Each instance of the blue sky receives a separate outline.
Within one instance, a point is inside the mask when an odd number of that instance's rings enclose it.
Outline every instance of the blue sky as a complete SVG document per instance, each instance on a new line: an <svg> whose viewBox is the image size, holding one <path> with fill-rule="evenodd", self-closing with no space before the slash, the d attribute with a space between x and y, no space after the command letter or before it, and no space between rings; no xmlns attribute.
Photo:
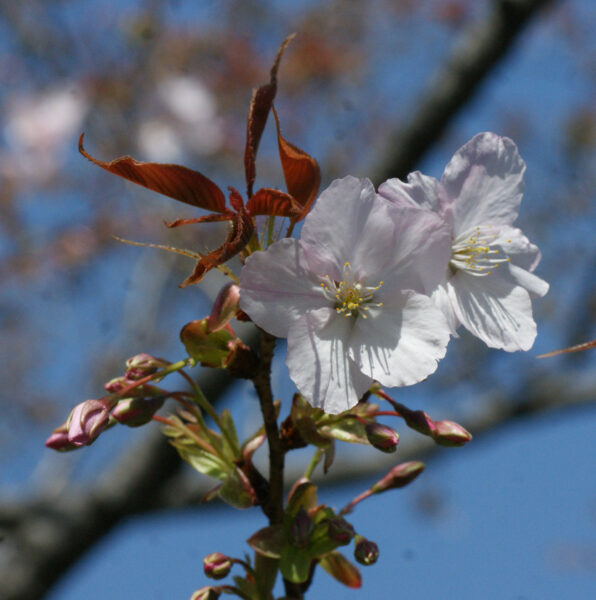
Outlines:
<svg viewBox="0 0 596 600"><path fill-rule="evenodd" d="M596 409L588 407L520 422L474 441L464 449L443 449L413 486L365 501L354 514L356 530L380 544L381 557L376 565L362 569L364 584L360 591L347 590L319 571L307 598L407 597L411 600L461 597L486 600L523 600L588 599L596 596L596 480L594 476L594 433ZM528 165L520 224L543 251L543 270L553 276L551 293L537 309L539 333L535 348L526 355L499 354L486 380L499 379L514 388L520 371L531 368L537 375L571 366L584 376L596 375L594 355L537 364L534 355L568 343L566 332L581 278L593 276L580 259L561 265L562 256L596 257L594 197L584 199L588 208L571 221L565 198L580 183L567 179L561 139L570 114L594 105L596 84L593 72L584 64L596 59L593 31L596 24L596 8L591 0L573 0L567 3L580 16L577 37L564 35L564 18L536 22L504 63L495 71L419 168L437 177L455 150L478 131L491 130L512 135L517 127L523 134L516 140ZM265 523L261 513L216 506L204 511L199 508L169 515L154 515L123 524L85 556L49 595L50 600L89 598L185 598L207 582L202 573L202 556L214 551L240 556L248 549L243 540ZM65 407L98 393L85 376L93 353L117 340L123 359L140 350L134 340L118 339L114 331L123 302L130 301L129 281L139 281L140 249L128 249L128 254L115 251L97 259L84 282L66 277L10 286L2 292L3 307L15 304L26 294L39 354L44 357L33 376L63 397ZM392 62L391 21L384 22L381 11L369 25L379 38L368 51L379 60L365 73L363 89L346 84L345 92L354 102L354 114L306 103L304 109L312 127L299 142L315 155L338 142L332 132L340 131L349 144L368 102L385 107L393 102L408 114L454 39L444 25L421 18L410 21L404 52ZM141 434L137 431L110 431L94 446L70 456L48 456L43 444L47 431L29 423L20 423L12 434L6 430L1 467L4 489L19 494L32 490L44 472L89 479L107 456ZM68 195L31 193L21 198L20 209L40 240L58 223L84 221L89 210L83 189ZM182 354L176 331L206 306L197 292L175 289L167 305L160 304L160 328L175 332L161 348L174 359ZM410 402L441 419L474 405L463 384L438 396L430 384L407 393ZM199 27L218 23L217 3L168 3L167 18ZM279 2L266 26L265 52L295 27L299 3ZM321 490L320 499L338 509L363 489L366 483ZM245 423L254 424L254 402L246 385L234 394L235 411ZM274 379L278 395L288 397L291 391L280 350ZM564 199L550 220L538 221L544 199L559 194ZM95 11L133 11L137 3L92 2ZM134 209L140 197L119 181L122 203ZM376 148L367 146L354 170L363 176ZM15 431L28 436L25 444L14 446ZM88 12L72 12L71 21L88 18ZM585 339L596 337L596 331L585 330ZM435 506L435 512L422 511L420 506ZM91 168L77 161L75 169ZM443 373L455 364L445 361ZM63 300L76 295L76 303Z"/></svg>

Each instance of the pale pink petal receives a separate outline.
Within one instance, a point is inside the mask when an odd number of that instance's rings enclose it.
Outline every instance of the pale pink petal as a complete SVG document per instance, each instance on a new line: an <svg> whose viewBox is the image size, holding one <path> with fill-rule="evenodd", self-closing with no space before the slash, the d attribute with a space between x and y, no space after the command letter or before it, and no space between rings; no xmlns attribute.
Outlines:
<svg viewBox="0 0 596 600"><path fill-rule="evenodd" d="M352 325L350 319L339 315L331 308L305 314L292 324L288 337L286 362L291 377L298 389L313 406L321 408L328 413L337 414L353 407L372 384L372 379L360 373L353 361L348 356L347 343Z"/></svg>
<svg viewBox="0 0 596 600"><path fill-rule="evenodd" d="M441 180L449 198L453 203L454 236L479 225L511 225L517 217L524 187L523 178L525 166L513 141L492 133L482 133L477 135L457 151L447 166Z"/></svg>
<svg viewBox="0 0 596 600"><path fill-rule="evenodd" d="M391 252L391 262L387 264L384 269L378 271L385 283L380 292L380 299L384 302L387 295L391 295L398 290L409 289L430 294L445 277L451 254L451 236L449 228L441 217L432 212L402 205L389 205L389 214L394 222L394 235L392 247L387 247L387 252Z"/></svg>
<svg viewBox="0 0 596 600"><path fill-rule="evenodd" d="M391 258L391 250L394 244L394 226L387 214L387 203L377 196L370 181L349 176L342 179L336 180L320 195L306 219L301 234L301 238L310 268L322 276L328 275L333 280L340 281L343 277L343 269L346 262L351 264L355 279L365 279L371 273L378 273Z"/></svg>
<svg viewBox="0 0 596 600"><path fill-rule="evenodd" d="M464 327L491 347L503 349L507 351L528 350L532 347L536 334L536 325L533 319L531 301L529 292L515 282L505 268L494 271L486 277L478 277L459 271L448 283L448 293L455 312Z"/></svg>
<svg viewBox="0 0 596 600"><path fill-rule="evenodd" d="M378 189L379 195L392 202L399 205L408 205L428 210L443 215L446 207L445 205L446 195L439 181L432 177L425 175L418 171L416 171L407 175L407 183L397 178L390 179L380 185Z"/></svg>
<svg viewBox="0 0 596 600"><path fill-rule="evenodd" d="M411 385L421 381L436 370L438 361L444 357L450 334L450 330L442 313L427 296L409 291L404 291L395 297L392 302L385 304L370 314L367 319L360 318L356 321L350 340L350 354L364 374L387 386L398 386Z"/></svg>
<svg viewBox="0 0 596 600"><path fill-rule="evenodd" d="M275 243L264 252L256 252L249 256L240 274L240 308L249 315L256 324L277 337L286 337L292 322L305 312L329 305L329 300L325 298L318 278L308 270L299 241L287 238Z"/></svg>

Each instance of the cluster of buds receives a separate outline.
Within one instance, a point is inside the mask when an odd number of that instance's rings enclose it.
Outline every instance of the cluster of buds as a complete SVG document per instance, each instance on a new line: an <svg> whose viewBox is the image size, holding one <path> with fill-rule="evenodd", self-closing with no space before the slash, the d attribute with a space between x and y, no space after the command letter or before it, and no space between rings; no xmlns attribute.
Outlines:
<svg viewBox="0 0 596 600"><path fill-rule="evenodd" d="M388 395L376 384L371 389L372 393L385 400L391 404L397 413L397 415L402 417L408 427L422 434L430 437L439 445L449 447L455 447L462 446L471 441L472 436L464 427L453 421L447 420L435 421L425 412L421 410L413 410L400 403L396 402Z"/></svg>
<svg viewBox="0 0 596 600"><path fill-rule="evenodd" d="M45 443L47 447L60 451L67 451L90 445L107 429L119 423L130 427L136 427L151 421L155 413L162 407L166 397L158 387L145 384L139 385L137 381L155 373L161 368L168 365L167 361L143 353L132 357L126 361L126 373L109 381L104 386L109 395L99 399L89 399L76 405L65 422L54 430Z"/></svg>

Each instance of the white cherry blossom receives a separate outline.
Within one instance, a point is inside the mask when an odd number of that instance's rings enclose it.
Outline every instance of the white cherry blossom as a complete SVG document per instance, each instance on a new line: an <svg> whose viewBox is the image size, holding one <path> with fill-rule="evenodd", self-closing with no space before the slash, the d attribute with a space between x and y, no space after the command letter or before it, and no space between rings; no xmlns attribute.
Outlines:
<svg viewBox="0 0 596 600"><path fill-rule="evenodd" d="M353 407L375 380L386 386L401 386L417 383L436 370L438 360L444 356L449 337L449 328L442 313L424 292L437 286L443 275L442 257L449 252L450 238L438 216L408 207L393 206L378 196L369 180L348 177L334 181L321 195L305 220L300 240L284 238L262 252L256 252L248 258L240 276L240 306L256 324L277 337L287 337L287 363L291 378L307 400L329 413L338 413Z"/></svg>
<svg viewBox="0 0 596 600"><path fill-rule="evenodd" d="M513 224L517 217L524 187L523 177L526 167L513 141L492 133L480 133L457 151L447 166L440 181L417 172L410 174L406 183L394 178L379 186L379 194L398 206L414 206L441 216L452 238L450 254L444 259L445 277L431 297L443 311L454 332L460 324L491 347L512 351L530 349L536 336L536 326L532 314L531 297L545 295L549 285L532 273L540 260L539 250Z"/></svg>

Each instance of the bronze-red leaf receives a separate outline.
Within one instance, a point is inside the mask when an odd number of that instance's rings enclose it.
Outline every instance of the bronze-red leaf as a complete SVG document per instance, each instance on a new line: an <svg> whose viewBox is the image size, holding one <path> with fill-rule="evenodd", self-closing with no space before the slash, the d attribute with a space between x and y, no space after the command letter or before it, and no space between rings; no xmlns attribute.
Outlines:
<svg viewBox="0 0 596 600"><path fill-rule="evenodd" d="M291 196L281 191L269 188L261 188L250 198L246 206L247 211L253 216L260 215L268 215L297 218L301 213L302 209Z"/></svg>
<svg viewBox="0 0 596 600"><path fill-rule="evenodd" d="M293 197L302 209L296 220L300 220L305 217L317 195L321 179L319 167L317 161L308 154L296 146L286 141L281 134L278 116L274 107L273 112L276 124L280 158L288 193Z"/></svg>
<svg viewBox="0 0 596 600"><path fill-rule="evenodd" d="M137 161L129 156L120 157L109 162L96 159L89 154L83 147L84 134L80 135L79 142L79 152L90 161L111 173L115 174L135 183L179 201L207 210L221 213L226 212L225 197L220 188L212 181L200 173L180 165Z"/></svg>
<svg viewBox="0 0 596 600"><path fill-rule="evenodd" d="M277 73L282 55L289 44L296 35L292 34L285 39L280 46L270 72L270 82L254 90L249 109L247 124L247 133L244 157L245 172L247 187L247 196L251 198L253 185L256 177L256 157L259 144L277 89Z"/></svg>
<svg viewBox="0 0 596 600"><path fill-rule="evenodd" d="M234 213L230 212L229 213L219 214L211 214L196 218L179 218L172 221L163 221L167 228L175 228L183 225L192 224L218 222L234 219Z"/></svg>
<svg viewBox="0 0 596 600"><path fill-rule="evenodd" d="M198 262L192 274L183 281L180 287L185 287L192 284L198 283L208 271L224 263L240 252L247 244L254 231L253 219L243 210L234 215L232 219L232 228L228 236L222 246L202 257Z"/></svg>

